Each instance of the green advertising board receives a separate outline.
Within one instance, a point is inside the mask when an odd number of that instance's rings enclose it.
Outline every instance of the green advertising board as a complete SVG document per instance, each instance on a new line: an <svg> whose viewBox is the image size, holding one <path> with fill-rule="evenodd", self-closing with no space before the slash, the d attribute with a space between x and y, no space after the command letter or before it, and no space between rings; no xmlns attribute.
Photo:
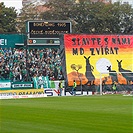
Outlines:
<svg viewBox="0 0 133 133"><path fill-rule="evenodd" d="M13 48L17 46L17 45L21 46L19 45L24 45L24 41L26 38L24 34L0 34L0 47L5 48L9 47L8 48L10 47Z"/></svg>
<svg viewBox="0 0 133 133"><path fill-rule="evenodd" d="M59 47L60 44L59 39L27 39L26 35L22 34L0 34L0 47L3 48L11 48L9 47L13 48L18 47L23 47L24 45L24 41L27 41L27 44L28 48L35 48L35 47L39 49L39 48L41 49L47 47Z"/></svg>
<svg viewBox="0 0 133 133"><path fill-rule="evenodd" d="M0 48L23 48L21 47L29 49L36 48L40 49L45 48L58 48L60 44L59 39L52 39L54 38L48 39L29 39L28 40L27 35L23 34L0 34ZM24 45L24 41L28 42L27 43L27 44Z"/></svg>

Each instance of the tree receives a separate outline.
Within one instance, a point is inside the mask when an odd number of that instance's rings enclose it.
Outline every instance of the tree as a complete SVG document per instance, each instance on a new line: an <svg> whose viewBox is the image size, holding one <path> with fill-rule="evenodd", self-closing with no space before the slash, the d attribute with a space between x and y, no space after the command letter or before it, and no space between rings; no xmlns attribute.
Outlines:
<svg viewBox="0 0 133 133"><path fill-rule="evenodd" d="M121 22L120 20L120 26L122 30L123 33L126 34L133 34L133 8L131 8L131 5L125 4L121 5L120 9L121 7L120 14L120 18Z"/></svg>
<svg viewBox="0 0 133 133"><path fill-rule="evenodd" d="M25 33L26 31L26 22L29 20L42 20L42 16L40 15L41 13L40 8L39 10L40 6L39 5L35 5L35 4L30 3L27 5L23 6L21 10L20 9L19 19L20 21L18 23L18 27L22 33Z"/></svg>
<svg viewBox="0 0 133 133"><path fill-rule="evenodd" d="M10 8L6 7L5 6L3 2L1 3L0 4L0 33L4 33L5 31L5 33L10 32L11 33L12 32L16 32L17 31L16 26L17 11L16 11L14 7L8 7Z"/></svg>
<svg viewBox="0 0 133 133"><path fill-rule="evenodd" d="M99 1L95 2L93 2L89 0L79 0L78 4L77 2L76 4L74 0L48 0L50 1L45 4L49 9L50 7L50 10L42 13L42 18L50 20L70 20L72 21L73 29L73 33L94 33L99 34L110 33L114 34L119 33L124 33L128 34L132 32L131 30L133 29L132 23L133 21L133 10L130 4L122 4L119 2L112 4L111 3L107 4L104 3Z"/></svg>
<svg viewBox="0 0 133 133"><path fill-rule="evenodd" d="M20 15L21 23L23 23L19 25L20 28L24 33L25 29L25 21L28 20L70 20L72 23L72 32L75 33L99 34L121 34L119 33L129 34L133 33L133 8L128 4L123 4L119 2L113 3L114 4L110 3L107 4L100 1L102 0L97 0L97 2L92 2L92 0L50 0L43 5L47 10L42 11L38 11L37 5L30 4L22 8Z"/></svg>
<svg viewBox="0 0 133 133"><path fill-rule="evenodd" d="M42 13L41 15L43 19L56 20L66 20L67 18L67 21L70 17L72 12L72 8L73 4L75 4L75 2L74 2L75 0L49 0L45 5L48 9L49 7L49 10Z"/></svg>

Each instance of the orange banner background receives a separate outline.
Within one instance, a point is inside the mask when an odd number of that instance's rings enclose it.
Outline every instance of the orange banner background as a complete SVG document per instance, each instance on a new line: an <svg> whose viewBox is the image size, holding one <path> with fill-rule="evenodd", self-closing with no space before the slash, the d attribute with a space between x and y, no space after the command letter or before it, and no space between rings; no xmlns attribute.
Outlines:
<svg viewBox="0 0 133 133"><path fill-rule="evenodd" d="M118 72L122 70L122 69L129 70L133 73L133 36L131 35L96 35L76 34L65 34L64 37L64 42L66 61L66 72L68 77L68 81L73 80L79 75L72 76L78 72L74 70L71 67L73 63L75 65L75 69L77 70L79 66L81 67L78 71L80 74L83 81L87 82L87 81L89 77L86 77L86 72L88 69L88 75L90 72L90 76L93 75L95 79L95 82L99 83L98 82L100 73L107 73L109 72L108 68L110 68L110 71L114 71ZM125 84L126 80L123 76L117 75L118 79L122 79ZM88 60L89 61L89 67L88 65L86 61ZM109 76L109 73L105 75ZM121 68L120 66L121 63ZM79 78L78 76L77 79Z"/></svg>

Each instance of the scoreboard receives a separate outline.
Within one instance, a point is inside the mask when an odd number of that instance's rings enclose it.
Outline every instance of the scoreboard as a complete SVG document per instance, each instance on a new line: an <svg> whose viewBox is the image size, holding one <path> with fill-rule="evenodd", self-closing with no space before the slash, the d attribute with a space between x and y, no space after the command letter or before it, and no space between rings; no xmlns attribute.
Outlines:
<svg viewBox="0 0 133 133"><path fill-rule="evenodd" d="M28 44L32 44L34 45L38 44L39 41L39 44L43 44L42 45L46 43L47 44L49 42L53 44L55 43L56 46L57 42L59 42L59 36L60 34L64 34L71 33L72 31L72 29L71 22L66 20L67 21L57 21L59 20L52 21L48 20L50 21L40 20L42 21L35 20L31 21L27 21L27 25L28 29L27 27L28 31L27 29L28 35Z"/></svg>
<svg viewBox="0 0 133 133"><path fill-rule="evenodd" d="M60 43L59 39L28 39L28 44L31 45L60 45Z"/></svg>

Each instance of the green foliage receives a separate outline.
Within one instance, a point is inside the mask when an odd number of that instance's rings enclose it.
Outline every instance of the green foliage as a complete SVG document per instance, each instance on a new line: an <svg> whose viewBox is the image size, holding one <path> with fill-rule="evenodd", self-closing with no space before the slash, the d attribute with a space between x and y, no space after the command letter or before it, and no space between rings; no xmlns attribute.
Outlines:
<svg viewBox="0 0 133 133"><path fill-rule="evenodd" d="M0 100L0 129L1 133L132 133L132 97L125 97L121 95L105 95L103 96L78 96L72 97L74 96L68 97L52 97L33 99L26 99Z"/></svg>
<svg viewBox="0 0 133 133"><path fill-rule="evenodd" d="M119 2L117 2L113 4L109 3L110 4L106 4L102 2L92 2L89 0L80 0L80 2L79 3L75 3L75 1L69 0L50 0L45 6L49 8L50 10L45 12L41 14L42 18L49 20L71 20L73 25L73 33L95 33L99 34L110 33L116 34L114 33L124 33L129 34L133 32L133 10L131 6L127 4L122 4Z"/></svg>
<svg viewBox="0 0 133 133"><path fill-rule="evenodd" d="M0 31L1 33L8 32L16 32L17 31L16 27L16 23L17 13L15 9L16 8L11 7L9 8L5 7L4 3L2 3L4 2L0 3Z"/></svg>
<svg viewBox="0 0 133 133"><path fill-rule="evenodd" d="M100 0L97 2L92 2L89 0L81 0L77 3L76 4L76 0L50 0L44 4L44 7L47 7L48 10L41 12L38 11L37 5L30 4L23 7L18 17L15 8L11 7L9 8L5 7L4 2L0 3L0 33L9 32L23 32L23 34L26 30L26 25L25 21L30 20L70 20L72 23L72 32L74 33L78 33L99 34L121 34L119 33L128 34L132 34L133 32L133 8L128 4L123 4L119 2L112 4L111 3L107 4L100 2ZM19 20L19 22L16 22L16 21L17 16Z"/></svg>
<svg viewBox="0 0 133 133"><path fill-rule="evenodd" d="M47 2L43 5L47 10L40 12L40 10L38 10L38 6L33 4L32 3L23 7L19 15L20 22L16 24L18 28L21 32L26 32L26 25L25 21L30 20L70 20L72 23L72 32L75 33L99 34L132 34L133 32L133 8L128 4L123 4L119 2L106 4L102 2L100 2L101 0L96 1L98 2L93 2L90 0L78 0L79 1L77 4L77 0L49 0L48 2ZM3 25L4 24L0 23L0 32L1 31L7 27L9 30L10 25L4 22L3 23L7 26L2 27L1 25ZM3 21L5 21L9 22L9 18L5 18L7 19Z"/></svg>
<svg viewBox="0 0 133 133"><path fill-rule="evenodd" d="M23 8L21 10L19 15L20 23L18 23L18 27L21 31L23 33L27 32L26 31L26 21L31 20L40 20L41 19L37 10L36 5L35 5L31 3L25 6L23 6Z"/></svg>

